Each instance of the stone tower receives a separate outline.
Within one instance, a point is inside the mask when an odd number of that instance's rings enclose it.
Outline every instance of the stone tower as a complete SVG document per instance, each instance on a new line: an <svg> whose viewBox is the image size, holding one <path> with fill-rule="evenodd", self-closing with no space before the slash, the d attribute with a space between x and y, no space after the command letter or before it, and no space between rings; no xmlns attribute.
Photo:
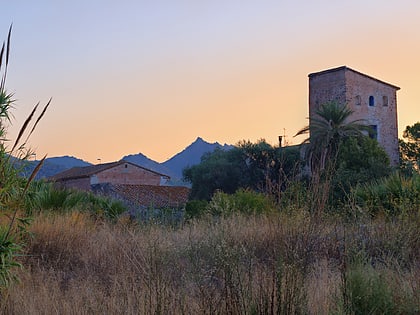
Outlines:
<svg viewBox="0 0 420 315"><path fill-rule="evenodd" d="M364 74L344 66L336 68L309 74L309 118L313 117L321 104L332 101L336 101L341 104L345 104L354 112L350 119L353 120L361 119L374 130L373 136L386 151L390 159L391 165L395 166L399 164L398 128L397 121L397 104L396 93L400 88Z"/></svg>

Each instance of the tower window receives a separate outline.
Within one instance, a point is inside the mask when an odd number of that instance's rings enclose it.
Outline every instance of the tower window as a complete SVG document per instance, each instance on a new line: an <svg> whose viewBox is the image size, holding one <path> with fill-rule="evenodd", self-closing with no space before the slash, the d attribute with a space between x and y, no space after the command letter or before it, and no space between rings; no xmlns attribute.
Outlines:
<svg viewBox="0 0 420 315"><path fill-rule="evenodd" d="M369 106L374 106L375 105L374 102L375 104L374 97L373 96L369 96Z"/></svg>
<svg viewBox="0 0 420 315"><path fill-rule="evenodd" d="M370 125L369 136L372 140L373 139L377 140L378 136L378 126L376 125Z"/></svg>
<svg viewBox="0 0 420 315"><path fill-rule="evenodd" d="M361 104L361 99L360 95L357 95L355 98L355 105L356 105L360 106Z"/></svg>
<svg viewBox="0 0 420 315"><path fill-rule="evenodd" d="M388 106L388 97L387 96L383 96L383 106Z"/></svg>

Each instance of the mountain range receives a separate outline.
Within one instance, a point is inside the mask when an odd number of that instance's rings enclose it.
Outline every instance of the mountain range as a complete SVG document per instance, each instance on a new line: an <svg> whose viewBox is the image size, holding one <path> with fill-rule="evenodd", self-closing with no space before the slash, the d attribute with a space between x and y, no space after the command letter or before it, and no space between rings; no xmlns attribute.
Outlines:
<svg viewBox="0 0 420 315"><path fill-rule="evenodd" d="M171 184L177 185L182 184L182 172L184 168L198 164L199 164L203 155L208 152L212 152L217 148L224 150L229 150L234 146L226 144L222 145L217 142L213 143L207 142L200 137L199 137L183 150L166 161L162 163L157 162L140 153L128 155L121 158L132 163L163 174L167 175L171 177ZM92 165L92 164L72 156L64 156L60 157L47 158L37 175L37 179L47 178L61 172L74 167L82 167ZM25 174L30 174L33 169L35 168L39 161L30 161L28 166L25 171Z"/></svg>

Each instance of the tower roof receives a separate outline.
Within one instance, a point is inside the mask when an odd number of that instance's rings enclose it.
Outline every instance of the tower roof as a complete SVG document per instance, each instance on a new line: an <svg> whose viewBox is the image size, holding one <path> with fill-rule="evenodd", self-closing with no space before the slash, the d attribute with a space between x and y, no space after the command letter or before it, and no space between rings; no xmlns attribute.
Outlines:
<svg viewBox="0 0 420 315"><path fill-rule="evenodd" d="M321 75L333 72L344 71L350 71L358 74L378 82L389 86L397 90L400 90L400 87L396 86L386 82L373 77L365 74L361 72L354 70L346 66L340 66L340 67L329 69L318 72L311 73L307 76L310 78Z"/></svg>

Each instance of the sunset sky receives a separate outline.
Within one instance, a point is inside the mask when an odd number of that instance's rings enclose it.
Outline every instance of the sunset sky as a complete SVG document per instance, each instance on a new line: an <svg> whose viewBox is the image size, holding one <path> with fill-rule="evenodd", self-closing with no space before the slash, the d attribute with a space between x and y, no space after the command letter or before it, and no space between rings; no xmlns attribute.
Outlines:
<svg viewBox="0 0 420 315"><path fill-rule="evenodd" d="M298 143L303 139L292 136L308 122L308 73L344 65L400 87L398 93L398 116L400 135L407 125L420 121L420 0L362 0L344 1L322 0L284 0L142 1L126 0L20 1L3 2L0 7L0 39L6 39L8 28L13 22L12 47L7 86L17 99L14 124L9 131L9 137L13 137L34 105L39 101L44 104L52 97L51 107L31 139L30 146L36 151L37 157L71 155L93 163L115 161L128 154L142 153L159 162L164 161L183 149L199 136L210 142L234 144L241 140L255 141L262 138L275 145L279 136L285 134L288 143Z"/></svg>

